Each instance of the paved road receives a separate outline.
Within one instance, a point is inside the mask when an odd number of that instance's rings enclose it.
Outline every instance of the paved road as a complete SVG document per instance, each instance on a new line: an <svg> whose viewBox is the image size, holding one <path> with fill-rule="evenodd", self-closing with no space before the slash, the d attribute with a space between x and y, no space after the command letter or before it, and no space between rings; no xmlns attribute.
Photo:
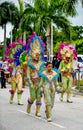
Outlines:
<svg viewBox="0 0 83 130"><path fill-rule="evenodd" d="M72 97L73 101L73 103L71 104L66 103L66 101L62 102L59 101L59 94L56 94L55 103L52 113L52 122L50 123L47 122L44 111L45 111L45 108L44 103L42 98L42 102L41 115L43 115L39 118L35 116L35 103L33 104L31 113L30 115L26 113L27 99L29 97L29 93L28 88L23 89L25 90L22 97L22 100L24 104L25 105L21 106L17 105L17 96L15 93L14 102L13 104L9 104L9 99L10 95L9 91L10 87L9 84L6 89L0 89L0 130L62 130L60 129L69 130L83 130L83 96L78 96Z"/></svg>

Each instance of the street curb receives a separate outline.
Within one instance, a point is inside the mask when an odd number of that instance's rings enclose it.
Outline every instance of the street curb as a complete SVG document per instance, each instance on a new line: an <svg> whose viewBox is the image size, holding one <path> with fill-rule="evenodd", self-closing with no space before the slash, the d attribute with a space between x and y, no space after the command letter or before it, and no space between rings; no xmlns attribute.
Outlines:
<svg viewBox="0 0 83 130"><path fill-rule="evenodd" d="M83 92L79 92L79 90L73 90L73 94L76 95L78 95L83 96Z"/></svg>

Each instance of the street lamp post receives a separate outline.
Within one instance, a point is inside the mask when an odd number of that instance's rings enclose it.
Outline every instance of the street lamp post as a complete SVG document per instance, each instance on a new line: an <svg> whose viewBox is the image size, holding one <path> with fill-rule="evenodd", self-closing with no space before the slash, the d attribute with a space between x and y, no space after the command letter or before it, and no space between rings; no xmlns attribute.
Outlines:
<svg viewBox="0 0 83 130"><path fill-rule="evenodd" d="M46 38L47 48L47 60L51 62L52 64L53 58L53 23L51 19L51 25L52 26L48 25L46 34Z"/></svg>
<svg viewBox="0 0 83 130"><path fill-rule="evenodd" d="M12 32L13 26L11 25L10 37L10 41L12 44Z"/></svg>
<svg viewBox="0 0 83 130"><path fill-rule="evenodd" d="M53 23L51 19L51 50L50 60L52 63L53 59L53 24L52 23Z"/></svg>

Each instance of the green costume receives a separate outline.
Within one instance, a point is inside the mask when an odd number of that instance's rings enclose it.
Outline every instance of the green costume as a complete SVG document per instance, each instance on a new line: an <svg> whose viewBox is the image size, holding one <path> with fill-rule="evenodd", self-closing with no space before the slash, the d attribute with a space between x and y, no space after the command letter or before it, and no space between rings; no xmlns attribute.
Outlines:
<svg viewBox="0 0 83 130"><path fill-rule="evenodd" d="M71 102L70 99L71 94L72 82L72 71L73 67L72 62L71 62L67 64L64 63L64 61L61 61L59 69L61 70L62 78L62 91L61 95L60 100L63 101L63 96L66 91L67 95L67 102Z"/></svg>
<svg viewBox="0 0 83 130"><path fill-rule="evenodd" d="M62 78L62 91L61 95L60 100L63 101L63 96L64 92L67 92L67 101L68 103L72 103L72 101L70 99L71 95L72 81L73 66L72 63L73 65L73 60L77 60L77 53L74 46L68 43L61 43L58 50L58 58L62 60L60 63L60 67L59 68L61 72Z"/></svg>
<svg viewBox="0 0 83 130"><path fill-rule="evenodd" d="M35 115L38 116L40 116L40 112L41 100L40 85L40 78L39 74L40 70L44 67L44 63L42 59L44 58L44 49L45 45L41 38L42 37L37 36L35 32L33 32L28 41L28 48L27 46L28 50L28 54L30 61L28 61L27 78L29 85L30 95L30 99L28 99L27 112L30 113L31 107L34 101L36 100L36 111Z"/></svg>
<svg viewBox="0 0 83 130"><path fill-rule="evenodd" d="M40 110L41 102L41 98L40 83L40 78L39 74L40 68L41 70L44 66L43 61L40 61L39 59L38 63L35 64L33 61L34 60L31 60L28 65L27 78L29 84L30 98L28 100L27 112L30 113L31 107L34 101L36 100L36 111L35 115L38 116L40 116L40 111L39 113Z"/></svg>
<svg viewBox="0 0 83 130"><path fill-rule="evenodd" d="M40 84L42 86L44 93L44 98L46 109L45 114L46 112L46 116L49 122L50 120L51 122L51 112L54 105L55 93L56 92L57 80L56 80L59 76L59 72L60 74L59 70L55 69L52 69L52 73L50 74L45 70L40 73L40 75L42 78Z"/></svg>

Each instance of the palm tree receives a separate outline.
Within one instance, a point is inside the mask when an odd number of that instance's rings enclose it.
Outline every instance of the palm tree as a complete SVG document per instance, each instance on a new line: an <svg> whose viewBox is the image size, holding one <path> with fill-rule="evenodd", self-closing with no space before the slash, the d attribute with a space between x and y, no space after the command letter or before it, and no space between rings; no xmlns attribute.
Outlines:
<svg viewBox="0 0 83 130"><path fill-rule="evenodd" d="M80 1L83 7L83 0L68 0L64 2L64 8L63 8L67 15L69 15L73 17L77 14L76 7L79 3ZM66 7L66 8L65 9L65 7Z"/></svg>
<svg viewBox="0 0 83 130"><path fill-rule="evenodd" d="M3 29L4 27L4 50L5 52L6 44L6 25L9 19L8 16L10 14L6 14L8 13L6 9L7 9L6 6L7 8L7 3L2 3L0 6L0 27L1 25Z"/></svg>
<svg viewBox="0 0 83 130"><path fill-rule="evenodd" d="M15 18L13 14L12 15L12 10L15 11L16 9L15 5L13 3L7 2L3 2L2 4L1 2L0 9L0 27L1 25L3 29L4 27L4 53L5 51L7 46L6 45L6 24L11 21L12 18L14 17Z"/></svg>
<svg viewBox="0 0 83 130"><path fill-rule="evenodd" d="M52 54L48 52L51 52L51 48L50 50L48 49L52 47L50 47L50 34L51 22L53 22L59 29L63 29L66 33L67 35L70 34L70 39L71 41L71 33L70 33L71 27L69 21L67 19L68 16L72 16L72 17L76 16L77 12L76 9L76 5L77 5L79 1L77 0L58 0L60 1L56 0L57 1L53 0L34 0L34 6L36 14L37 20L35 20L36 25L34 26L36 27L35 30L39 33L40 33L39 31L44 28L46 31L47 40L48 50L47 52L49 53L48 55ZM82 6L83 4L83 0L81 0Z"/></svg>
<svg viewBox="0 0 83 130"><path fill-rule="evenodd" d="M22 33L21 29L19 29L19 24L22 17L22 16L24 9L24 4L23 0L18 0L19 6L18 8L15 4L15 8L12 8L11 11L11 20L10 21L13 26L14 26L13 31L13 40L17 40L18 37L21 37L21 33Z"/></svg>
<svg viewBox="0 0 83 130"><path fill-rule="evenodd" d="M57 1L53 0L34 0L34 4L33 6L29 4L27 4L25 9L23 17L21 21L22 22L21 24L22 26L25 22L25 27L27 23L28 24L28 26L29 24L32 29L34 31L39 35L43 34L41 33L46 33L47 41L47 49L50 49L46 52L50 53L47 55L49 56L51 52L50 45L51 45L50 42L50 34L51 22L55 23L58 28L64 28L64 31L65 29L68 35L70 31L69 32L70 23L67 19L64 14L65 14L63 9L62 8L63 4L63 0L62 2L58 2L58 0Z"/></svg>
<svg viewBox="0 0 83 130"><path fill-rule="evenodd" d="M18 37L22 38L25 37L26 33L25 35L24 23L22 28L20 25L21 20L23 16L23 14L25 9L24 0L18 0L19 7L16 8L18 9L13 11L12 9L12 15L14 15L14 18L12 19L11 20L12 25L14 26L13 31L13 35L14 39L12 40L17 40ZM27 40L25 39L24 39L25 41Z"/></svg>
<svg viewBox="0 0 83 130"><path fill-rule="evenodd" d="M19 8L20 20L21 21L24 11L25 7L24 2L24 0L18 0L19 6ZM20 27L20 23L19 25L19 31L20 29L22 34L23 32L23 39L26 43L26 34L25 29L24 29Z"/></svg>
<svg viewBox="0 0 83 130"><path fill-rule="evenodd" d="M83 0L81 0L82 6L83 8Z"/></svg>

